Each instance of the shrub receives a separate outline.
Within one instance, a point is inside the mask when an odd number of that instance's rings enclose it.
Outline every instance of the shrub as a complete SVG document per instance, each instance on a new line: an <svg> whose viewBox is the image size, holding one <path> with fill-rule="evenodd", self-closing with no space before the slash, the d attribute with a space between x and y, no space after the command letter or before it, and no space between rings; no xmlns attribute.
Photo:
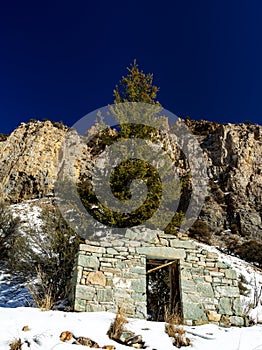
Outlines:
<svg viewBox="0 0 262 350"><path fill-rule="evenodd" d="M69 284L74 263L75 256L79 246L80 240L73 231L66 223L59 212L56 210L47 210L42 213L43 228L39 231L37 229L26 234L22 233L16 237L8 261L8 266L24 281L32 281L28 287L37 306L47 308L51 308L54 303L67 298L69 294Z"/></svg>
<svg viewBox="0 0 262 350"><path fill-rule="evenodd" d="M18 218L14 218L12 214L10 209L2 202L0 202L0 254L1 258L6 258L8 254L8 253L12 246L18 233L18 230L20 221Z"/></svg>
<svg viewBox="0 0 262 350"><path fill-rule="evenodd" d="M233 237L228 237L225 241L226 247L226 251L228 254L232 254L237 255L242 259L246 261L262 267L262 243L259 241L252 239L253 240L248 240L244 242L242 241L241 243L239 236L231 236ZM241 282L245 283L244 281Z"/></svg>
<svg viewBox="0 0 262 350"><path fill-rule="evenodd" d="M236 248L236 253L243 259L249 262L255 263L256 264L261 267L262 267L262 243L255 240L250 240L248 241L243 243Z"/></svg>
<svg viewBox="0 0 262 350"><path fill-rule="evenodd" d="M193 225L189 230L189 237L196 239L198 241L205 243L210 243L211 237L211 231L209 226L206 222L199 219L197 219Z"/></svg>

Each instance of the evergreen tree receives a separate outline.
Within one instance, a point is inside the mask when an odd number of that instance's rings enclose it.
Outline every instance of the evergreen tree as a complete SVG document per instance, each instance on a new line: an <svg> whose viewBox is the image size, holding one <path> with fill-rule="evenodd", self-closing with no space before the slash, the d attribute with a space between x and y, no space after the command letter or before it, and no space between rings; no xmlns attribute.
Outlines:
<svg viewBox="0 0 262 350"><path fill-rule="evenodd" d="M149 73L145 74L142 69L140 70L135 59L133 63L127 69L129 73L125 76L123 76L119 83L114 90L115 104L119 103L132 102L141 102L151 104L155 104L160 105L160 103L156 100L159 87L153 85L153 74Z"/></svg>
<svg viewBox="0 0 262 350"><path fill-rule="evenodd" d="M105 145L109 146L116 142L127 139L143 139L158 144L162 142L165 136L161 134L160 127L167 118L162 117L155 118L155 115L162 109L161 105L157 100L157 93L160 89L153 84L153 74L147 74L140 70L135 60L127 69L129 73L122 78L114 90L115 104L110 109L114 117L119 123L119 127L116 135L109 135L109 129L105 129L96 135L95 140L91 140L88 145L92 150L92 146L95 142L96 148L96 154L93 153L94 159L105 150ZM156 159L161 160L161 155L156 154L156 151L148 154L148 149L142 150L136 153L136 157L120 163L114 170L110 179L110 186L114 196L123 202L130 200L131 196L130 186L134 184L134 180L141 180L146 184L148 191L147 197L142 205L131 213L122 213L111 207L109 208L99 202L93 187L92 179L83 179L79 185L78 188L82 202L89 213L97 220L107 225L115 227L130 227L142 224L152 217L162 199L162 185L158 173L158 169L152 165ZM157 222L150 221L151 228L163 227L161 221L168 224L168 213L173 212L174 201L178 200L178 193L165 200L166 211ZM174 226L179 226L183 218L183 214L179 213L174 216L171 225L168 226L167 232L172 233L176 233ZM169 182L173 189L180 186L169 180L170 169L166 168L167 173L163 180ZM102 172L101 176L96 173L97 179L103 178ZM152 126L149 125L151 116L153 120ZM142 159L148 159L151 158L148 162ZM174 193L171 189L169 193ZM135 120L134 124L131 120Z"/></svg>

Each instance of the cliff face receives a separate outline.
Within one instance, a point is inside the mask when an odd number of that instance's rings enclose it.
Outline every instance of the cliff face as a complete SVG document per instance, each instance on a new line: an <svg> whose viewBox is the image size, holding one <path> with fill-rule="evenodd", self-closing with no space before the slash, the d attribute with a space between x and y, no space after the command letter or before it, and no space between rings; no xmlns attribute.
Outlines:
<svg viewBox="0 0 262 350"><path fill-rule="evenodd" d="M261 200L262 194L262 140L261 135L262 127L258 125L242 124L230 124L222 125L213 123L189 121L188 125L198 138L202 148L208 159L209 194L201 213L201 219L208 223L212 232L221 235L222 232L231 232L239 235L243 237L256 238L261 238L262 228L262 204Z"/></svg>
<svg viewBox="0 0 262 350"><path fill-rule="evenodd" d="M202 121L193 121L187 120L187 125L197 137L207 158L209 182L210 187L208 196L199 218L207 223L212 233L220 237L227 232L246 237L260 238L262 231L262 206L261 202L262 190L262 142L261 133L262 127L258 125L238 124L227 124L223 125ZM35 121L30 123L22 124L6 139L0 140L0 174L1 178L0 191L2 198L14 203L26 199L39 198L53 195L54 183L61 169L69 175L77 178L87 172L91 161L91 156L87 148L83 147L80 138L74 133L69 141L79 145L80 149L79 156L74 162L73 167L66 169L64 164L60 148L68 129L60 124L55 124L48 121L44 122Z"/></svg>
<svg viewBox="0 0 262 350"><path fill-rule="evenodd" d="M57 175L58 154L61 143L66 133L66 128L56 128L48 121L43 123L35 121L27 124L23 123L4 141L0 142L0 159L1 193L4 199L13 202L17 202L23 199L27 199L50 195L52 192L55 179Z"/></svg>

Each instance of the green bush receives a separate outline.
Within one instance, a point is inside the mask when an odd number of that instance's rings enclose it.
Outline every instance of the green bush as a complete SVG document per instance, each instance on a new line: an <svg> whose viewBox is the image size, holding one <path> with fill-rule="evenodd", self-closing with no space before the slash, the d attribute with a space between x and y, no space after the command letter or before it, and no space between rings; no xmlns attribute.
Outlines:
<svg viewBox="0 0 262 350"><path fill-rule="evenodd" d="M43 226L41 230L32 230L26 234L22 233L15 238L8 260L8 266L24 281L33 281L29 289L37 306L42 304L42 300L49 301L50 307L55 303L68 297L70 291L69 287L75 256L78 250L80 240L73 231L66 223L60 213L56 210L51 209L43 211L41 218L43 222Z"/></svg>
<svg viewBox="0 0 262 350"><path fill-rule="evenodd" d="M20 221L18 218L14 218L11 212L10 208L9 208L2 202L0 202L0 255L2 259L7 257L8 253L10 250L15 240L18 233L18 230Z"/></svg>
<svg viewBox="0 0 262 350"><path fill-rule="evenodd" d="M236 252L240 257L241 258L249 262L251 262L259 266L260 267L262 267L262 243L255 240L250 240L248 241L243 243L237 247L236 248Z"/></svg>

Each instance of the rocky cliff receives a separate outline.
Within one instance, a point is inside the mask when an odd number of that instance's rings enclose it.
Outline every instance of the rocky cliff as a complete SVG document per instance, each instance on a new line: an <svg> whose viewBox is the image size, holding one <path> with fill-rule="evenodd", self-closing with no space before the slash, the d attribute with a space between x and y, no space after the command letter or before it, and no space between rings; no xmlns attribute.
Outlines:
<svg viewBox="0 0 262 350"><path fill-rule="evenodd" d="M201 213L200 219L208 223L212 232L221 238L221 234L236 234L246 238L250 238L261 239L262 227L262 204L261 200L262 194L262 139L261 137L262 127L258 125L244 124L226 124L224 125L202 121L186 121L192 131L198 138L202 148L208 159L209 194Z"/></svg>
<svg viewBox="0 0 262 350"><path fill-rule="evenodd" d="M209 194L206 200L199 219L204 221L212 234L214 241L222 242L221 237L226 234L233 234L246 238L262 239L262 206L261 202L262 188L262 149L261 126L248 124L220 124L204 121L196 121L186 120L188 126L196 136L207 158L209 183ZM12 134L7 137L0 138L0 173L1 179L0 192L3 199L12 203L16 203L26 199L39 198L53 195L54 184L60 171L64 166L60 148L67 132L68 128L59 123L34 121L26 124L22 123ZM87 148L82 146L78 159L74 159L73 167L69 169L70 175L77 178L88 171L91 155ZM74 132L70 141L80 145L82 140Z"/></svg>

